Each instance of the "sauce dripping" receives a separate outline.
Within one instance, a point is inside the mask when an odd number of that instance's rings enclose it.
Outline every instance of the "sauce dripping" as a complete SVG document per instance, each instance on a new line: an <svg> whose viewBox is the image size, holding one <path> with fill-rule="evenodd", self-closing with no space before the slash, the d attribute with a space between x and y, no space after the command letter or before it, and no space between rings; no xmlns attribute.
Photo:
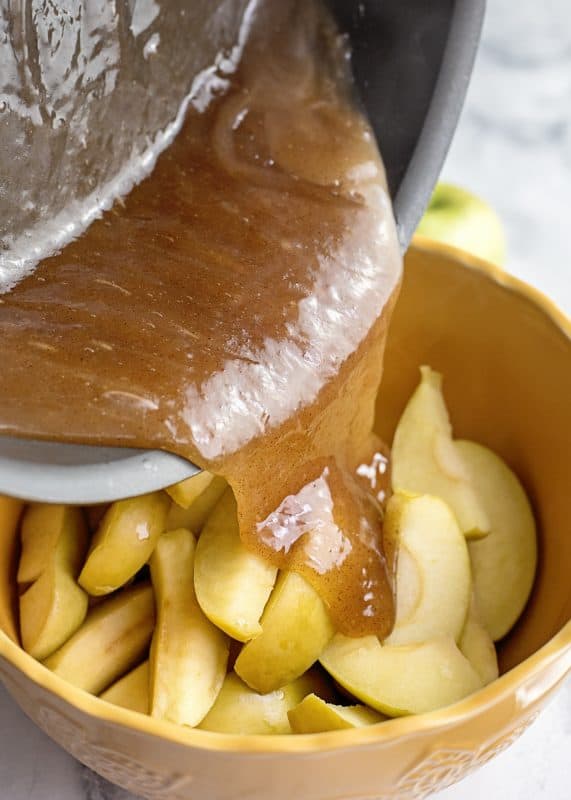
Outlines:
<svg viewBox="0 0 571 800"><path fill-rule="evenodd" d="M372 434L375 396L380 381L386 333L400 278L400 255L381 162L368 124L353 104L345 43L318 2L265 0L257 8L238 70L205 109L190 108L179 136L159 158L153 174L59 254L43 261L35 272L0 298L0 330L3 342L0 431L8 434L94 443L169 449L226 478L235 492L243 542L278 565L298 570L319 590L339 630L349 635L388 634L394 618L391 578L382 543L383 450Z"/></svg>

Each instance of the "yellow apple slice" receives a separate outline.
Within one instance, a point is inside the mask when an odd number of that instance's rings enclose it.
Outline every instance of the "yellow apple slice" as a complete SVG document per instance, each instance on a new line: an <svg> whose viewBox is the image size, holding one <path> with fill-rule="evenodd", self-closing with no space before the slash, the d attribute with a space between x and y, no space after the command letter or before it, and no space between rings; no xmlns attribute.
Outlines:
<svg viewBox="0 0 571 800"><path fill-rule="evenodd" d="M196 535L200 533L207 519L226 489L228 485L224 478L215 475L206 487L186 509L172 501L167 517L166 530L172 530L183 528L190 530Z"/></svg>
<svg viewBox="0 0 571 800"><path fill-rule="evenodd" d="M55 506L35 507L33 515L27 515L26 537L23 543L23 554L26 558L27 568L34 563L36 567L41 568L41 557L46 560L40 575L20 597L20 625L23 648L31 655L39 660L44 660L66 642L82 625L88 610L88 595L77 585L77 577L88 546L88 534L84 519L78 508ZM51 533L49 537L42 537L43 523ZM36 523L40 525L37 538L33 535ZM38 553L34 556L36 542L38 546ZM48 541L52 549L47 549Z"/></svg>
<svg viewBox="0 0 571 800"><path fill-rule="evenodd" d="M392 452L392 486L394 491L400 490L440 497L448 504L456 516L462 532L469 538L480 538L490 531L490 521L470 479L470 474L458 448L452 439L452 431L442 392L442 376L424 365L421 369L421 382L410 399L399 421L394 437Z"/></svg>
<svg viewBox="0 0 571 800"><path fill-rule="evenodd" d="M204 718L216 699L225 678L229 647L228 638L205 616L196 599L193 577L196 544L193 534L185 528L165 533L160 539L150 561L151 575L157 603L157 623L151 646L150 660L151 680L151 716L183 725L195 726Z"/></svg>
<svg viewBox="0 0 571 800"><path fill-rule="evenodd" d="M152 587L148 584L138 584L105 601L90 611L82 627L59 649L44 661L45 666L65 680L86 691L98 695L145 657L151 638L154 625L154 601Z"/></svg>
<svg viewBox="0 0 571 800"><path fill-rule="evenodd" d="M115 502L107 511L92 541L87 559L79 578L80 585L90 594L95 596L109 594L127 583L148 560L160 535L164 531L170 502L166 494L162 492L153 493Z"/></svg>
<svg viewBox="0 0 571 800"><path fill-rule="evenodd" d="M100 695L101 699L123 708L145 714L149 714L150 709L149 696L149 682L150 678L149 665L149 661L147 660L127 674L108 689Z"/></svg>
<svg viewBox="0 0 571 800"><path fill-rule="evenodd" d="M393 495L387 505L385 520L385 535L396 543L397 551L396 596L396 617L394 629L385 641L385 645L401 645L419 643L441 636L449 635L458 641L467 615L471 589L470 563L466 541L458 526L455 516L441 499L428 495L422 496L399 492Z"/></svg>
<svg viewBox="0 0 571 800"><path fill-rule="evenodd" d="M294 572L281 572L261 618L262 633L244 645L235 663L234 671L253 689L262 693L268 693L290 683L305 672L319 657L334 633L334 629L328 611L318 594L302 576Z"/></svg>
<svg viewBox="0 0 571 800"><path fill-rule="evenodd" d="M76 507L57 504L45 504L30 505L23 514L21 526L21 542L22 548L18 567L17 580L20 585L30 584L37 580L52 561L58 543L64 530L74 529L84 542L86 535L85 521L81 510Z"/></svg>
<svg viewBox="0 0 571 800"><path fill-rule="evenodd" d="M166 491L170 496L181 508L186 509L205 491L215 478L213 474L203 469L202 471L181 482L166 488Z"/></svg>
<svg viewBox="0 0 571 800"><path fill-rule="evenodd" d="M251 552L242 544L239 533L236 503L231 489L227 489L206 522L196 548L194 580L197 599L203 611L210 620L234 639L244 642L257 636L262 632L260 618L276 581L277 569L259 556Z"/></svg>
<svg viewBox="0 0 571 800"><path fill-rule="evenodd" d="M519 480L505 462L489 449L478 444L461 440L457 445L467 467L473 483L491 522L491 534L484 540L469 544L475 590L479 610L483 623L495 642L508 633L522 613L532 589L537 563L537 539L535 522L529 501Z"/></svg>
<svg viewBox="0 0 571 800"><path fill-rule="evenodd" d="M287 713L293 733L304 734L316 733L328 731L348 729L370 725L383 721L386 717L363 705L344 706L328 703L313 693L308 695L296 706Z"/></svg>
<svg viewBox="0 0 571 800"><path fill-rule="evenodd" d="M355 697L372 708L389 716L397 716L427 712L446 706L459 700L482 687L482 682L471 664L460 651L452 637L442 637L419 644L395 646L382 645L375 636L350 638L337 633L323 653L320 659L322 665L338 683Z"/></svg>
<svg viewBox="0 0 571 800"><path fill-rule="evenodd" d="M460 638L459 645L460 650L470 662L482 680L483 685L487 685L497 678L499 674L497 655L492 638L481 621L474 594L473 594L465 625Z"/></svg>
<svg viewBox="0 0 571 800"><path fill-rule="evenodd" d="M312 692L320 691L323 681L317 672L311 670L291 683L275 691L265 694L257 693L249 687L233 672L228 674L216 701L212 708L199 727L204 730L235 734L291 734L291 728L288 718L288 712L302 701L305 696Z"/></svg>
<svg viewBox="0 0 571 800"><path fill-rule="evenodd" d="M15 642L19 643L19 637L16 623L17 617L17 588L13 579L18 563L18 554L20 547L19 522L24 504L20 501L0 494L0 629Z"/></svg>

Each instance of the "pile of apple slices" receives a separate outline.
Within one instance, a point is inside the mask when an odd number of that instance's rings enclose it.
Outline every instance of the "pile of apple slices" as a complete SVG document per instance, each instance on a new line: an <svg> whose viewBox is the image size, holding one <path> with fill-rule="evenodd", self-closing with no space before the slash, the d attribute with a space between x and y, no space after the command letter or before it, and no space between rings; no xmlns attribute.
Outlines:
<svg viewBox="0 0 571 800"><path fill-rule="evenodd" d="M481 445L453 439L439 374L423 366L422 379L399 421L392 449L392 493L385 510L384 536L397 548L396 621L390 636L381 642L377 637L348 638L336 632L323 600L297 572L279 571L243 546L239 534L234 496L223 480L204 472L168 490L85 511L55 504L26 507L21 522L21 555L17 577L20 590L20 635L25 650L70 683L125 708L185 726L236 734L308 733L374 724L389 716L423 713L457 701L498 677L495 643L511 629L528 601L536 566L536 529L530 505L518 479L500 458Z"/></svg>

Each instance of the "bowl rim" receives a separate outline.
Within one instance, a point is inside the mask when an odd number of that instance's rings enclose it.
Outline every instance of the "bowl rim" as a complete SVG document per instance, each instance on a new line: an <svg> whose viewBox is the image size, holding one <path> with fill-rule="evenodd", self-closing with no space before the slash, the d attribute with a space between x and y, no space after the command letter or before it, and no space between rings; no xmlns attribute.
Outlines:
<svg viewBox="0 0 571 800"><path fill-rule="evenodd" d="M180 745L203 751L238 753L244 755L296 754L343 750L349 748L384 745L430 731L442 730L481 713L491 706L510 697L515 687L530 683L532 688L524 687L525 703L530 704L561 682L571 669L571 619L546 644L522 662L467 698L445 708L423 714L399 717L361 728L310 734L262 736L256 735L224 734L183 727L113 705L74 686L53 673L29 655L4 632L0 630L0 656L34 683L87 716ZM571 319L540 291L491 263L457 248L416 235L412 243L416 250L440 254L455 261L456 265L477 271L484 277L525 298L545 313L571 342ZM547 686L541 681L535 692L532 679L556 663L557 671L553 682Z"/></svg>

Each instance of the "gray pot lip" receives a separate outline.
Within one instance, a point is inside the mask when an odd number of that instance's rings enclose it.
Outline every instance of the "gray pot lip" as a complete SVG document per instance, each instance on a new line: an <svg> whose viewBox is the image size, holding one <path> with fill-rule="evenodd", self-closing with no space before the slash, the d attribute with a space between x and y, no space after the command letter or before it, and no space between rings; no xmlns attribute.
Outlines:
<svg viewBox="0 0 571 800"><path fill-rule="evenodd" d="M456 0L446 44L436 85L420 136L408 167L395 195L393 203L401 251L405 252L429 201L454 135L465 100L479 44L485 14L486 0Z"/></svg>
<svg viewBox="0 0 571 800"><path fill-rule="evenodd" d="M180 456L159 450L145 450L123 447L105 447L32 440L0 436L0 492L23 501L88 505L109 502L152 492L177 483L199 472L200 468Z"/></svg>

